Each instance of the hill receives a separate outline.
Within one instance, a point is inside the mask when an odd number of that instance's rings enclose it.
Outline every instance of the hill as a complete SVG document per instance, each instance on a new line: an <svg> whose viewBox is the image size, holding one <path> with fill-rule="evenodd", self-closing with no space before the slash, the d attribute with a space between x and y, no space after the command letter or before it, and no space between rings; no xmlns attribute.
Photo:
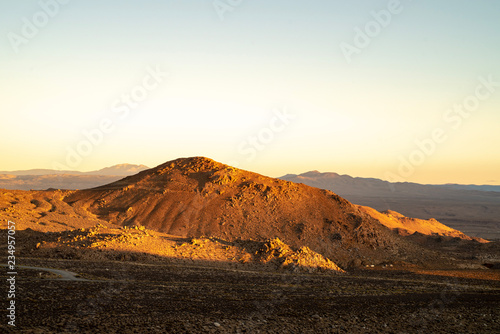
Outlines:
<svg viewBox="0 0 500 334"><path fill-rule="evenodd" d="M195 237L208 236L230 241L241 239L263 241L277 237L294 248L305 246L343 265L355 259L366 262L390 261L401 257L421 260L424 251L395 233L351 203L330 191L268 177L228 166L203 157L177 159L104 186L75 192L65 197L64 201L77 210L86 211L102 220L115 224L129 226L135 225L144 226L150 229L183 237Z"/></svg>
<svg viewBox="0 0 500 334"><path fill-rule="evenodd" d="M399 232L405 226L408 233L397 233L380 218L381 213L354 205L331 191L268 177L228 166L203 157L194 157L174 160L100 187L82 190L18 191L1 191L0 208L6 219L15 221L19 229L29 228L43 232L85 229L100 224L111 228L124 227L140 227L182 238L214 238L230 246L275 241L284 245L278 249L292 249L297 256L307 255L321 262L321 255L343 267L385 263L407 263L445 266L451 263L446 255L404 236L411 233L443 235L467 241L472 239L439 223L416 222L398 215ZM272 251L273 256L279 256L282 251ZM414 229L419 224L428 230Z"/></svg>

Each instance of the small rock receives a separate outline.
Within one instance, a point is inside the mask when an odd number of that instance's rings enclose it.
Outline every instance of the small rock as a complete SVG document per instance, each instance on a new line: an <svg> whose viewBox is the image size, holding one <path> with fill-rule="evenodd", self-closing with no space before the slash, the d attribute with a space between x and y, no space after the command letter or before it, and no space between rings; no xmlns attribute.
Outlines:
<svg viewBox="0 0 500 334"><path fill-rule="evenodd" d="M220 323L216 322L214 322L214 326L216 327L220 327L222 325Z"/></svg>

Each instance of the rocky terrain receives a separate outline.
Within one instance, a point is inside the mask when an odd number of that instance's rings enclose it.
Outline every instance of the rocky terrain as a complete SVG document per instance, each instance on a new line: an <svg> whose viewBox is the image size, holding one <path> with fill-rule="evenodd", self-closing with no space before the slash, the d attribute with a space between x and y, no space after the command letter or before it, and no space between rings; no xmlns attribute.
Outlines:
<svg viewBox="0 0 500 334"><path fill-rule="evenodd" d="M2 333L254 333L495 333L500 331L500 276L494 272L481 270L469 271L420 272L410 269L377 268L332 275L327 272L314 273L253 269L238 265L232 268L212 267L198 261L189 263L159 262L143 262L136 260L123 260L107 261L39 258L22 258L22 263L36 269L18 269L17 329L13 330L4 323L0 324ZM80 273L78 280L62 280L38 267L49 267ZM0 270L0 279L6 280L4 272Z"/></svg>
<svg viewBox="0 0 500 334"><path fill-rule="evenodd" d="M184 238L157 232L136 226L132 228L124 227L120 228L98 224L92 228L47 233L43 233L29 229L18 231L17 236L23 240L17 251L29 257L102 261L129 260L155 263L169 261L173 262L202 261L206 262L208 266L223 267L229 267L240 264L250 268L257 267L261 268L280 269L293 272L308 272L325 271L343 273L344 271L328 259L304 246L298 249L293 249L277 238L263 241L237 240L230 242L212 237L190 238Z"/></svg>
<svg viewBox="0 0 500 334"><path fill-rule="evenodd" d="M370 208L355 205L330 191L267 177L221 164L206 158L197 157L171 161L104 186L86 190L55 190L37 191L1 190L0 195L2 253L7 254L7 221L16 223L18 331L29 333L295 333L392 333L463 332L489 333L499 331L500 274L496 268L500 262L500 244L467 235L433 220L412 219L392 211L382 213ZM0 279L8 279L7 270L0 270ZM11 331L3 322L0 328Z"/></svg>
<svg viewBox="0 0 500 334"><path fill-rule="evenodd" d="M500 331L500 312L497 306L500 301L500 271L483 268L469 269L424 269L406 262L384 263L342 270L332 262L307 248L293 249L279 240L229 242L212 237L182 238L135 226L130 228L98 224L92 227L58 232L40 232L29 229L16 232L18 260L16 330L1 322L0 329L6 333L307 333L490 333ZM1 230L2 244L6 245L6 230ZM6 270L0 270L0 279L7 280ZM498 247L490 249L490 254L499 254ZM53 273L48 269L57 269L61 274ZM482 246L493 247L493 242ZM75 275L60 275L67 272Z"/></svg>

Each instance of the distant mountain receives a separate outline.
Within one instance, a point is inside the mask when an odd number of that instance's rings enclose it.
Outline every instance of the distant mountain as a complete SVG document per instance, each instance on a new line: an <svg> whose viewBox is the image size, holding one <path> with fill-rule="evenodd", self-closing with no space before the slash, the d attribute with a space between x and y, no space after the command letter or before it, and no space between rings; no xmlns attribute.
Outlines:
<svg viewBox="0 0 500 334"><path fill-rule="evenodd" d="M23 176L28 175L32 176L47 175L72 174L70 175L80 175L84 174L84 172L65 170L40 169L32 169L28 170L8 171L0 171L0 175L6 175Z"/></svg>
<svg viewBox="0 0 500 334"><path fill-rule="evenodd" d="M442 187L450 188L455 189L472 190L487 191L500 192L500 185L470 185L450 184L446 184L444 185L439 185Z"/></svg>
<svg viewBox="0 0 500 334"><path fill-rule="evenodd" d="M135 174L147 169L149 169L150 168L146 166L141 164L142 165L126 164L120 164L104 168L99 170L85 173L85 174L92 175L118 175L127 176Z"/></svg>
<svg viewBox="0 0 500 334"><path fill-rule="evenodd" d="M494 188L497 186L425 185L414 183L392 183L378 179L353 177L346 175L340 175L336 173L321 173L317 171L311 171L299 175L289 174L279 178L284 180L301 183L335 192L353 203L374 208L380 211L393 210L401 213L409 217L424 219L434 218L447 225L470 235L485 238L500 238L500 192L490 191L489 186ZM474 189L474 187L481 187L481 189Z"/></svg>
<svg viewBox="0 0 500 334"><path fill-rule="evenodd" d="M144 165L120 164L114 166L105 168L95 171L88 172L70 171L65 171L46 169L35 169L19 171L4 171L0 172L0 188L14 190L42 190L50 188L59 189L83 189L90 188L116 181L126 176L135 174L149 168Z"/></svg>
<svg viewBox="0 0 500 334"><path fill-rule="evenodd" d="M0 171L0 175L14 175L18 176L25 175L58 175L62 174L79 175L117 175L126 176L134 174L146 169L150 168L144 165L126 164L119 164L109 167L104 168L99 170L87 172L64 170L42 169L36 169L13 171Z"/></svg>

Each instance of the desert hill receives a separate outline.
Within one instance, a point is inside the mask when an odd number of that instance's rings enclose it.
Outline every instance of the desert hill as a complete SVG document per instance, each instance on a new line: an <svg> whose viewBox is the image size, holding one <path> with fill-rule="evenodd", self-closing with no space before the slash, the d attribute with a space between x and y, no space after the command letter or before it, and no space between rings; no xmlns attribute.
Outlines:
<svg viewBox="0 0 500 334"><path fill-rule="evenodd" d="M336 173L321 173L317 171L311 171L300 175L290 174L283 176L282 179L332 191L353 203L374 208L380 211L390 210L399 212L406 216L426 220L433 218L457 230L462 231L468 235L489 239L500 239L499 229L500 223L500 186L487 186L447 184L443 185L425 185L413 183L393 183L373 178L352 177L348 175L340 175ZM35 170L0 172L0 188L15 190L74 189L87 189L111 183L119 180L126 176L132 175L149 168L143 165L121 164L90 172L65 171L53 170Z"/></svg>
<svg viewBox="0 0 500 334"><path fill-rule="evenodd" d="M277 237L289 245L297 248L305 246L343 265L355 259L366 262L396 259L401 257L418 259L424 251L395 233L358 207L330 191L268 177L228 166L203 157L177 159L101 187L77 191L65 197L64 201L77 210L87 212L102 220L119 225L139 225L154 230L184 237L195 237L208 236L230 241L242 239L263 241Z"/></svg>
<svg viewBox="0 0 500 334"><path fill-rule="evenodd" d="M427 185L405 182L399 182L393 183L373 178L352 177L348 175L340 175L335 173L311 171L303 174L289 174L279 178L288 181L306 184L315 187L330 190L356 204L371 207L379 211L385 211L390 210L398 212L408 217L413 217L426 220L433 218L455 229L462 231L468 235L491 239L500 239L500 194L498 186L446 185Z"/></svg>
<svg viewBox="0 0 500 334"><path fill-rule="evenodd" d="M395 223L399 232L406 228L407 233L442 235L451 231L441 224L417 222L401 216L391 218L368 208L358 207L330 191L273 178L234 168L203 157L194 157L174 160L106 185L91 189L71 191L65 190L35 191L1 191L0 208L5 218L15 221L19 229L31 228L43 232L85 229L100 224L111 228L139 226L182 238L215 238L231 244L246 242L265 242L271 240L278 240L291 249L299 250L306 246L314 254L324 256L342 266L404 261L423 264L436 262L445 263L441 254L393 231ZM448 236L464 239L471 239L457 231ZM416 229L416 225L425 226L428 230Z"/></svg>

